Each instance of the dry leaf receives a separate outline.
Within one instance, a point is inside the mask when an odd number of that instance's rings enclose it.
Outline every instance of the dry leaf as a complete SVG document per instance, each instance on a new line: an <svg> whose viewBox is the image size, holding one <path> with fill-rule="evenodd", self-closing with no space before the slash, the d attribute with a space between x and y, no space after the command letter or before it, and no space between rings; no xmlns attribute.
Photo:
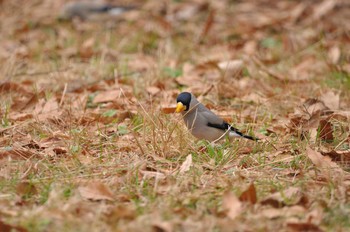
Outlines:
<svg viewBox="0 0 350 232"><path fill-rule="evenodd" d="M315 166L320 169L322 170L327 169L325 170L335 169L339 169L339 167L336 163L332 162L330 157L326 156L324 156L320 153L313 150L309 147L307 147L306 150L307 155Z"/></svg>
<svg viewBox="0 0 350 232"><path fill-rule="evenodd" d="M192 165L192 156L191 154L187 156L185 160L182 164L180 168L179 173L182 174L190 170L190 168Z"/></svg>
<svg viewBox="0 0 350 232"><path fill-rule="evenodd" d="M255 204L257 201L256 189L255 188L254 183L251 183L247 190L244 191L239 198L240 201L244 202L248 202L252 204Z"/></svg>
<svg viewBox="0 0 350 232"><path fill-rule="evenodd" d="M309 115L313 115L314 114L318 111L322 112L321 113L329 110L329 109L324 103L324 102L317 99L310 98L305 101L303 105L303 109L302 110L306 111Z"/></svg>
<svg viewBox="0 0 350 232"><path fill-rule="evenodd" d="M93 201L101 200L105 200L114 201L114 195L107 185L106 187L104 183L96 181L92 181L94 182L89 182L83 185L78 187L79 192L82 197L89 200L95 200Z"/></svg>
<svg viewBox="0 0 350 232"><path fill-rule="evenodd" d="M293 223L289 222L288 224L287 222L287 227L291 229L292 229L293 232L303 232L307 231L314 232L323 232L323 230L318 227L318 226L311 223L301 223L303 222L297 223Z"/></svg>
<svg viewBox="0 0 350 232"><path fill-rule="evenodd" d="M107 91L99 92L95 97L93 100L93 103L98 103L111 102L116 101L120 98L122 93L121 92L120 90L109 90Z"/></svg>
<svg viewBox="0 0 350 232"><path fill-rule="evenodd" d="M58 103L55 98L50 98L50 99L46 101L43 99L39 99L39 101L36 105L34 111L34 115L36 115L40 121L45 120L48 118L52 117L56 117L59 116L59 111L58 113L59 107Z"/></svg>
<svg viewBox="0 0 350 232"><path fill-rule="evenodd" d="M227 60L229 61L225 61L218 63L218 67L224 72L226 78L227 77L235 77L242 71L243 67L243 61L241 60Z"/></svg>
<svg viewBox="0 0 350 232"><path fill-rule="evenodd" d="M175 229L172 228L174 227L172 223L168 221L162 221L160 222L154 222L152 225L152 226L154 230L154 231L159 232L171 232Z"/></svg>
<svg viewBox="0 0 350 232"><path fill-rule="evenodd" d="M6 223L1 220L0 221L0 231L3 232L27 232L28 230L22 227L16 226L11 225Z"/></svg>
<svg viewBox="0 0 350 232"><path fill-rule="evenodd" d="M338 110L340 105L340 94L332 91L328 91L322 95L320 100L322 100L327 107L333 110Z"/></svg>
<svg viewBox="0 0 350 232"><path fill-rule="evenodd" d="M154 95L158 94L161 90L160 89L160 88L154 86L150 86L146 88L146 90L149 94Z"/></svg>
<svg viewBox="0 0 350 232"><path fill-rule="evenodd" d="M336 64L338 63L340 58L341 52L338 46L335 46L331 47L328 51L328 57L330 61L332 64Z"/></svg>
<svg viewBox="0 0 350 232"><path fill-rule="evenodd" d="M137 213L135 209L132 205L128 204L118 204L118 205L114 207L107 213L106 214L107 220L112 223L114 223L117 221L122 219L131 220L135 219L137 215Z"/></svg>
<svg viewBox="0 0 350 232"><path fill-rule="evenodd" d="M175 113L176 107L163 107L162 106L161 111L166 114L170 114Z"/></svg>
<svg viewBox="0 0 350 232"><path fill-rule="evenodd" d="M21 196L23 197L24 196L37 194L38 192L34 184L31 183L27 181L23 181L23 182L18 183L16 187L16 193Z"/></svg>
<svg viewBox="0 0 350 232"><path fill-rule="evenodd" d="M223 197L222 206L223 208L226 212L227 217L233 220L234 219L241 213L242 209L242 204L240 200L231 192L228 191L224 193Z"/></svg>
<svg viewBox="0 0 350 232"><path fill-rule="evenodd" d="M287 205L286 200L288 200L288 205L294 205L300 203L300 200L301 202L303 196L301 190L298 188L294 187L290 187L281 192L277 192L272 194L271 195L266 197L265 199L261 201L261 204L266 205L270 205L276 208L280 208L286 205ZM290 200L292 199L293 201Z"/></svg>
<svg viewBox="0 0 350 232"><path fill-rule="evenodd" d="M333 150L329 152L322 152L320 153L324 156L329 156L332 160L333 161L343 162L349 164L350 162L350 150L338 151Z"/></svg>
<svg viewBox="0 0 350 232"><path fill-rule="evenodd" d="M20 93L24 95L31 95L31 93L26 90L23 86L17 83L11 82L5 81L7 82L1 83L0 84L0 92L1 94L5 93L10 92Z"/></svg>
<svg viewBox="0 0 350 232"><path fill-rule="evenodd" d="M320 132L320 136L319 134L321 140L329 141L333 141L334 140L333 133L333 129L332 125L329 120L330 119L322 119L321 121L320 119L318 131Z"/></svg>
<svg viewBox="0 0 350 232"><path fill-rule="evenodd" d="M324 0L323 2L319 4L315 4L314 11L312 16L312 20L318 20L325 15L334 8L337 2L337 0Z"/></svg>
<svg viewBox="0 0 350 232"><path fill-rule="evenodd" d="M283 218L291 217L295 216L300 217L304 216L306 211L305 207L297 205L294 205L294 206L279 208L270 208L264 209L259 213L265 217L269 219L274 219L280 217L285 217Z"/></svg>

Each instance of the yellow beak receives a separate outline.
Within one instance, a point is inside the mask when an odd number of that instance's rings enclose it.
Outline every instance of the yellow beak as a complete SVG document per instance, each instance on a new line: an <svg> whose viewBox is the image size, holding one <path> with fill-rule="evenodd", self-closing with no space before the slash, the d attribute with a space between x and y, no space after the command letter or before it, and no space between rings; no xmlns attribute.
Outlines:
<svg viewBox="0 0 350 232"><path fill-rule="evenodd" d="M183 111L186 110L186 106L185 106L180 102L178 102L176 108L175 112L178 113Z"/></svg>

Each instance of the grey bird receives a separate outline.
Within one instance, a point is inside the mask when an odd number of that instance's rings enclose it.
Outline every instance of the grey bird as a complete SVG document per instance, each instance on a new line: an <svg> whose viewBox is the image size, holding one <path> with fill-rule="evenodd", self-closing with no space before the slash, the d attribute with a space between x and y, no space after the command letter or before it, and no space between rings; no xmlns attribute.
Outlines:
<svg viewBox="0 0 350 232"><path fill-rule="evenodd" d="M120 6L114 5L107 3L102 0L84 0L80 1L67 2L63 7L58 18L61 20L70 20L74 18L79 18L83 20L94 19L95 16L101 16L105 14L112 16L116 16L121 14L127 11L134 9L136 7L130 6Z"/></svg>
<svg viewBox="0 0 350 232"><path fill-rule="evenodd" d="M260 139L250 136L246 135L242 133L237 129L233 127L228 123L211 111L197 100L194 95L188 92L183 92L178 95L177 100L177 106L175 112L178 113L182 113L183 118L186 125L192 134L194 136L199 139L203 139L207 140L211 142L215 142L223 138L228 137L239 137L244 138L256 141Z"/></svg>

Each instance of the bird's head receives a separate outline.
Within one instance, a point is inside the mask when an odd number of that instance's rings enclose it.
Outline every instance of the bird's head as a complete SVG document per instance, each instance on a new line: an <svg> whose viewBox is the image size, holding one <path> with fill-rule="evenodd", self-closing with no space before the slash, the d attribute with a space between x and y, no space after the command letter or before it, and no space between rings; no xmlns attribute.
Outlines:
<svg viewBox="0 0 350 232"><path fill-rule="evenodd" d="M192 97L191 93L187 92L183 92L179 94L177 98L177 104L175 112L178 113L182 112L187 111L190 109L190 105L192 98Z"/></svg>

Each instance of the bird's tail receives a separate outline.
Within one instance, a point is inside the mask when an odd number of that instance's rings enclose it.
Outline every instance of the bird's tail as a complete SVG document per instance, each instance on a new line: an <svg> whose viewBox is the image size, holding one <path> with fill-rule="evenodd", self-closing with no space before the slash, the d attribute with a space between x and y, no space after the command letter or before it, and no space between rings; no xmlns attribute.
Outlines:
<svg viewBox="0 0 350 232"><path fill-rule="evenodd" d="M239 131L235 128L231 127L231 131L230 131L229 135L233 137L242 137L253 141L257 141L261 139L252 136L246 135Z"/></svg>
<svg viewBox="0 0 350 232"><path fill-rule="evenodd" d="M242 134L242 138L243 137L250 140L257 141L261 139L247 135Z"/></svg>

